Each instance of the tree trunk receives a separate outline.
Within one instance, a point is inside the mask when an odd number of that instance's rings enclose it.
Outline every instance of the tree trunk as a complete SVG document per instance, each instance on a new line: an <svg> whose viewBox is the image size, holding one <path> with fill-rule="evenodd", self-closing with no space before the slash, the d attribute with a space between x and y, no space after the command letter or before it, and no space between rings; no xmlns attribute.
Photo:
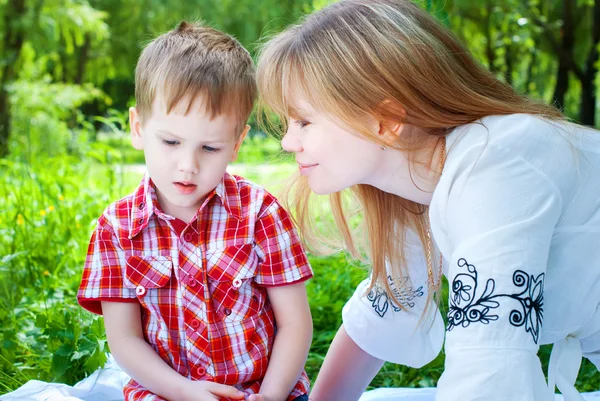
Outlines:
<svg viewBox="0 0 600 401"><path fill-rule="evenodd" d="M582 87L580 113L580 122L583 124L593 126L595 125L596 103L596 89L595 80L598 69L596 64L598 59L598 46L600 42L600 0L595 0L592 15L592 46L586 62L586 66L583 78L581 82Z"/></svg>
<svg viewBox="0 0 600 401"><path fill-rule="evenodd" d="M91 46L91 38L89 33L86 34L84 44L80 47L79 51L79 55L77 67L77 72L75 78L74 83L80 85L82 84L85 76L85 68L89 57L89 53Z"/></svg>
<svg viewBox="0 0 600 401"><path fill-rule="evenodd" d="M494 47L494 41L492 29L492 19L491 17L493 8L493 4L488 1L487 4L486 14L484 18L486 38L486 55L488 62L488 67L491 72L496 73L498 70L495 65L496 55Z"/></svg>
<svg viewBox="0 0 600 401"><path fill-rule="evenodd" d="M514 62L513 64L512 49L513 45L507 45L505 48L505 54L504 59L506 68L505 75L505 79L506 83L512 86L513 84L513 68Z"/></svg>
<svg viewBox="0 0 600 401"><path fill-rule="evenodd" d="M552 101L555 106L561 110L564 110L564 104L565 96L569 88L569 74L570 68L569 61L559 53L559 62L557 71L555 91L552 97ZM561 42L562 54L568 54L571 58L574 45L573 5L573 0L563 0L563 25L561 29L562 38Z"/></svg>
<svg viewBox="0 0 600 401"><path fill-rule="evenodd" d="M10 0L5 7L5 11L4 22L5 30L4 42L2 47L4 58L4 67L0 71L0 158L5 158L8 154L9 135L11 131L11 115L9 95L7 91L7 85L15 79L16 75L15 65L19 58L24 42L24 32L20 25L25 14L25 0Z"/></svg>

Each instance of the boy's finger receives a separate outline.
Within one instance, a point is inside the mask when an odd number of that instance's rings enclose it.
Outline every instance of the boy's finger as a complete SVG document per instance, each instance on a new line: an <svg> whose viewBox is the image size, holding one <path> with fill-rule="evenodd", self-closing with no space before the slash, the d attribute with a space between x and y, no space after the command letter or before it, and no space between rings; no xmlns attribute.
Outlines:
<svg viewBox="0 0 600 401"><path fill-rule="evenodd" d="M227 398L243 400L245 395L243 392L231 386L215 383L211 383L208 389L210 392L221 397L225 397Z"/></svg>

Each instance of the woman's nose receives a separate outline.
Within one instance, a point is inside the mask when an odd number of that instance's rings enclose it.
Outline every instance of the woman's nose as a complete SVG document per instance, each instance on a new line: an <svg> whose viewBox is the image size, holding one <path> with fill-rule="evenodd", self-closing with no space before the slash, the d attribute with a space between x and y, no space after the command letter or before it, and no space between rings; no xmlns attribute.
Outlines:
<svg viewBox="0 0 600 401"><path fill-rule="evenodd" d="M296 153L301 152L303 149L298 137L293 133L291 129L288 129L281 141L282 148L286 151Z"/></svg>

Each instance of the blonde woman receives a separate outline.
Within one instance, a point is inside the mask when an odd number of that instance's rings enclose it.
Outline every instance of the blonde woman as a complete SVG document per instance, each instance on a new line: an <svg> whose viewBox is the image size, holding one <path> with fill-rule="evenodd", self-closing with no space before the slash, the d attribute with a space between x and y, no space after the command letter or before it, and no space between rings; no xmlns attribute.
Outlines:
<svg viewBox="0 0 600 401"><path fill-rule="evenodd" d="M282 147L296 156L300 173L289 199L307 244L322 244L326 241L313 230L317 208L308 201L311 192L329 195L335 221L347 249L358 256L366 253L372 266L372 276L361 284L343 309L343 324L331 345L310 398L316 401L356 400L386 360L419 368L436 357L445 339L445 370L438 383L437 400L552 400L556 384L567 400L582 400L574 386L582 355L600 367L600 136L596 131L567 122L558 110L522 96L479 65L451 33L409 0L343 0L318 12L268 41L261 54L257 76L263 101L284 122ZM447 314L446 328L434 298L444 274L450 284ZM554 344L547 382L537 355L540 344ZM352 198L358 201L363 223L362 231L353 231ZM358 241L363 233L366 238L364 249ZM341 195L348 188L351 196Z"/></svg>

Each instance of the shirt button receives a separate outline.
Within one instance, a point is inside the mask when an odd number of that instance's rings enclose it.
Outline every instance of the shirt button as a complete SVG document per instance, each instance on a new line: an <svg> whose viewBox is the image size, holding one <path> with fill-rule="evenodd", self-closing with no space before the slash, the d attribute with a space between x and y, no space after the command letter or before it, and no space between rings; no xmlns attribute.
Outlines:
<svg viewBox="0 0 600 401"><path fill-rule="evenodd" d="M227 316L231 315L232 312L231 309L227 308L224 309L224 314Z"/></svg>
<svg viewBox="0 0 600 401"><path fill-rule="evenodd" d="M237 288L241 287L242 283L242 280L239 278L235 278L233 281L233 287Z"/></svg>
<svg viewBox="0 0 600 401"><path fill-rule="evenodd" d="M141 224L139 225L143 224L144 220L145 219L141 218L138 220L138 224Z"/></svg>
<svg viewBox="0 0 600 401"><path fill-rule="evenodd" d="M204 376L206 373L206 369L203 367L199 367L196 369L196 373L199 375L197 376Z"/></svg>
<svg viewBox="0 0 600 401"><path fill-rule="evenodd" d="M193 237L191 233L186 233L184 236L185 241L190 242L191 242L191 241Z"/></svg>
<svg viewBox="0 0 600 401"><path fill-rule="evenodd" d="M143 286L139 285L136 288L136 294L139 296L141 296L145 295L146 291L146 290Z"/></svg>
<svg viewBox="0 0 600 401"><path fill-rule="evenodd" d="M145 207L145 203L143 202L142 202L138 205L138 209L141 210Z"/></svg>
<svg viewBox="0 0 600 401"><path fill-rule="evenodd" d="M189 278L187 282L189 287L195 287L197 283L197 281L193 278Z"/></svg>
<svg viewBox="0 0 600 401"><path fill-rule="evenodd" d="M196 319L195 319L191 321L191 324L192 328L197 329L200 325L200 321Z"/></svg>

